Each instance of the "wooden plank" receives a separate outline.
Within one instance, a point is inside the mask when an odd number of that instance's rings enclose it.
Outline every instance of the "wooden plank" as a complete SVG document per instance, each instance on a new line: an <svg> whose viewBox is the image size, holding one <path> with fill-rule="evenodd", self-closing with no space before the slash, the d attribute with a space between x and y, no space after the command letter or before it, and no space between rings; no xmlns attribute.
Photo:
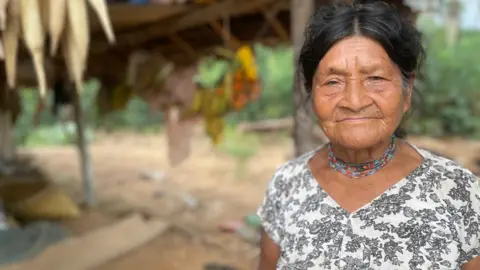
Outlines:
<svg viewBox="0 0 480 270"><path fill-rule="evenodd" d="M117 41L117 45L113 47L103 40L99 40L96 42L92 41L92 53L102 53L114 47L129 46L137 46L160 37L164 36L199 25L207 24L213 20L222 18L224 16L235 17L256 12L266 5L274 2L276 0L226 0L218 3L208 5L204 7L198 7L190 12L186 12L178 17L155 23L140 29L122 34L118 34Z"/></svg>
<svg viewBox="0 0 480 270"><path fill-rule="evenodd" d="M277 17L279 12L284 10L288 10L289 6L290 8L289 1L280 1L276 3L272 7L268 9L268 14L269 12L271 16ZM263 37L268 30L271 25L268 20L257 30L256 35L256 39L263 39ZM287 40L290 41L290 40L291 39Z"/></svg>

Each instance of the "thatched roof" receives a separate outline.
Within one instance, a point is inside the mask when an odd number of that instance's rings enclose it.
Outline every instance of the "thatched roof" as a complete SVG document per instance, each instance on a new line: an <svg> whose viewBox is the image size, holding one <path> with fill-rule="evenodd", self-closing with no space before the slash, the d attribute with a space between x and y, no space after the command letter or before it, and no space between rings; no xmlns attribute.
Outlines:
<svg viewBox="0 0 480 270"><path fill-rule="evenodd" d="M230 34L229 42L236 42L251 41L255 39L255 35L265 22L264 14L267 10L276 9L276 13L283 12L283 19L280 23L284 29L288 29L288 13L284 12L288 9L288 1L270 0L225 0L206 5L141 5L116 4L110 6L111 19L114 25L117 37L117 44L113 47L108 44L102 36L101 29L96 21L92 21L92 32L94 38L92 42L92 54L102 54L108 51L119 53L127 52L139 47L153 49L177 61L188 60L193 60L199 56L204 49L217 45L223 45L222 31L226 32L224 25L227 20ZM270 30L264 36L270 35L272 31Z"/></svg>
<svg viewBox="0 0 480 270"><path fill-rule="evenodd" d="M151 4L147 5L115 4L110 4L110 13L117 37L117 42L116 46L110 46L103 36L98 21L92 20L92 54L101 55L107 52L111 52L118 55L132 50L136 48L146 48L154 50L177 62L190 62L201 56L203 52L214 46L230 45L235 46L240 43L263 42L270 44L289 41L290 27L290 0L217 0L210 4L160 5ZM386 0L398 7L407 14L412 12L404 3L404 0ZM318 4L324 4L334 2L331 0L317 0ZM369 0L363 0L359 2L368 2Z"/></svg>

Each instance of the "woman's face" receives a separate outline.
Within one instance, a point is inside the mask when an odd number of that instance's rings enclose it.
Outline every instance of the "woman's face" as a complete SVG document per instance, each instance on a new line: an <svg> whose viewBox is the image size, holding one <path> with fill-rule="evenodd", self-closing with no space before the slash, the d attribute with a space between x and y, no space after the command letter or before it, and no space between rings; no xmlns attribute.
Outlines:
<svg viewBox="0 0 480 270"><path fill-rule="evenodd" d="M389 139L401 122L403 114L409 110L411 102L411 87L404 89L400 70L391 60L381 45L370 39L363 37L350 37L339 42L332 47L320 62L313 83L313 96L314 108L322 128L327 136L331 141L352 149L365 149Z"/></svg>

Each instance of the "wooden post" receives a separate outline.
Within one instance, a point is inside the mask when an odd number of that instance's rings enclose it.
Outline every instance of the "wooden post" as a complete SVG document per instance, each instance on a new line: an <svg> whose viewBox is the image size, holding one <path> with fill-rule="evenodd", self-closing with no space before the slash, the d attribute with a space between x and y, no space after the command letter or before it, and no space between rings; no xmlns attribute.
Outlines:
<svg viewBox="0 0 480 270"><path fill-rule="evenodd" d="M450 47L454 47L457 42L459 38L460 32L460 4L458 0L449 0L447 3L446 17L445 26L446 36L445 34L447 45Z"/></svg>
<svg viewBox="0 0 480 270"><path fill-rule="evenodd" d="M2 164L10 162L15 158L15 145L13 135L13 131L12 114L10 110L0 111L0 160Z"/></svg>
<svg viewBox="0 0 480 270"><path fill-rule="evenodd" d="M294 52L295 69L293 89L294 121L294 126L293 135L295 151L295 156L299 156L315 148L315 142L313 134L313 126L314 128L313 116L308 113L309 110L304 108L307 104L307 95L298 70L298 60L301 48L304 41L304 32L305 28L314 8L314 0L291 0L291 33Z"/></svg>
<svg viewBox="0 0 480 270"><path fill-rule="evenodd" d="M0 166L5 165L12 161L16 159L16 146L13 133L15 127L15 123L18 117L21 112L21 101L19 93L17 89L9 89L5 83L4 88L0 88L0 158Z"/></svg>
<svg viewBox="0 0 480 270"><path fill-rule="evenodd" d="M81 166L81 170L83 183L84 195L85 203L88 208L94 205L95 201L93 182L93 174L90 155L88 151L88 144L87 139L85 135L85 126L82 107L81 104L81 99L77 91L73 90L75 91L74 98L74 116L76 124L77 140L76 140L78 148Z"/></svg>

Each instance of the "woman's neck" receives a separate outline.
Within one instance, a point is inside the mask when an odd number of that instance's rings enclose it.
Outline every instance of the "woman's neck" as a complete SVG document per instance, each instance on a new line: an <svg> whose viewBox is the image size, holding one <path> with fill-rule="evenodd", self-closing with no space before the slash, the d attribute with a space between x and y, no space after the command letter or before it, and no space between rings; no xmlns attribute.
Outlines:
<svg viewBox="0 0 480 270"><path fill-rule="evenodd" d="M362 149L349 149L338 144L332 143L332 147L334 155L345 162L355 164L359 164L375 160L381 157L387 150L392 140L385 140L377 144L368 148Z"/></svg>

